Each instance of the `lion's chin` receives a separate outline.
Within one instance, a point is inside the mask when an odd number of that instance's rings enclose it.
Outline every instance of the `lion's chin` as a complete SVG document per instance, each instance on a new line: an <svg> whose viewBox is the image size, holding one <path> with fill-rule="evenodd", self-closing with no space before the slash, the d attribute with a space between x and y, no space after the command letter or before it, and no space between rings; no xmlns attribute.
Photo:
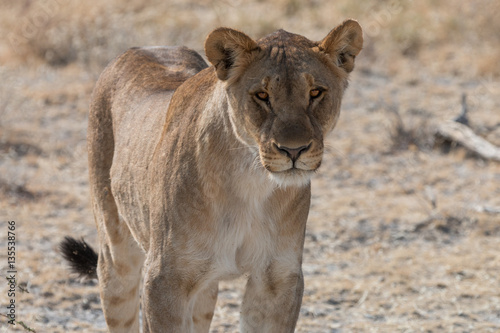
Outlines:
<svg viewBox="0 0 500 333"><path fill-rule="evenodd" d="M303 170L294 168L283 171L277 172L268 172L269 178L280 187L286 188L287 187L302 187L306 186L310 184L311 178L314 173L314 170Z"/></svg>

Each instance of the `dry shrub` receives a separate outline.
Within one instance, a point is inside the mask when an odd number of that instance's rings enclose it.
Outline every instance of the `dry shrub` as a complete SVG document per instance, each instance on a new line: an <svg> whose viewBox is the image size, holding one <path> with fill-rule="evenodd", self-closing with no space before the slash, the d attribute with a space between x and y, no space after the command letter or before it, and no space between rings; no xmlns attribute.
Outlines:
<svg viewBox="0 0 500 333"><path fill-rule="evenodd" d="M202 11L204 5L183 5L180 1L167 3L153 0L145 1L128 1L114 0L105 2L95 1L82 2L74 0L40 0L36 1L24 0L11 5L2 5L5 9L2 16L14 17L15 19L7 20L4 27L7 45L10 51L6 60L38 63L42 61L54 66L60 66L75 62L88 66L96 65L100 68L119 53L133 46L189 43L198 22L197 13ZM200 35L201 42L205 36Z"/></svg>
<svg viewBox="0 0 500 333"><path fill-rule="evenodd" d="M65 65L77 61L86 65L95 62L101 65L109 60L112 56L109 51L116 52L116 49L126 49L133 25L128 24L127 19L121 15L116 1L105 2L79 2L72 0L47 0L33 1L25 0L12 7L10 15L19 18L14 22L10 22L13 26L8 36L9 47L13 50L12 57L20 59L25 62L41 60L55 66ZM133 11L133 2L126 8Z"/></svg>
<svg viewBox="0 0 500 333"><path fill-rule="evenodd" d="M448 1L437 2L432 0L414 1L400 0L392 1L365 2L367 10L359 19L365 28L365 35L369 44L374 43L379 65L390 67L400 59L407 57L420 61L424 67L431 68L440 74L446 72L456 74L466 73L470 76L479 75L500 74L500 68L494 64L500 60L500 54L495 46L492 50L492 45L498 45L500 37L500 2L491 0L472 0L460 2Z"/></svg>
<svg viewBox="0 0 500 333"><path fill-rule="evenodd" d="M415 148L419 150L431 150L435 143L433 130L428 118L415 116L409 117L409 125L405 123L397 107L395 106L388 107L388 112L392 114L393 118L392 121L392 126L389 131L391 146L391 151L413 149Z"/></svg>

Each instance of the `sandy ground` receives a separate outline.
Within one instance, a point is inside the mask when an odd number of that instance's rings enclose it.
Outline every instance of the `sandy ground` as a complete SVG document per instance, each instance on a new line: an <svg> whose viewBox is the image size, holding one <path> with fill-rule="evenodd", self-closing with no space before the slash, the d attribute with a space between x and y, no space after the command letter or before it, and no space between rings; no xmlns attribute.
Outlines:
<svg viewBox="0 0 500 333"><path fill-rule="evenodd" d="M328 147L322 168L313 181L313 196L306 238L304 261L305 293L296 332L500 332L500 163L483 159L459 146L435 140L432 124L460 115L462 93L467 93L471 128L479 135L498 146L500 142L500 81L498 76L477 76L451 70L440 72L433 66L422 66L422 59L402 58L395 64L382 57L376 58L368 47L360 57L344 100L340 121L327 142ZM82 237L97 247L93 218L90 210L85 143L88 103L93 86L102 65L89 69L80 61L62 66L41 62L0 66L0 231L0 275L7 276L7 221L16 221L17 319L36 332L106 332L96 283L80 281L70 274L57 252L57 244L67 234ZM211 332L237 332L239 308L244 279L221 283L219 298ZM28 331L19 324L13 326L1 317L0 332ZM0 302L5 313L8 284L0 287Z"/></svg>

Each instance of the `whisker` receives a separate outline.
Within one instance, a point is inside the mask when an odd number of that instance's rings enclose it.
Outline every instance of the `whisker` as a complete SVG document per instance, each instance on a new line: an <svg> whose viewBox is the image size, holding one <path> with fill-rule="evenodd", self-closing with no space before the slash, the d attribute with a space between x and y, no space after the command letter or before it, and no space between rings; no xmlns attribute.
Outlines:
<svg viewBox="0 0 500 333"><path fill-rule="evenodd" d="M334 145L325 142L324 145L324 154L330 157L337 158L339 158L339 156L342 160L347 159L347 155L342 151L338 148L337 149Z"/></svg>
<svg viewBox="0 0 500 333"><path fill-rule="evenodd" d="M238 147L229 148L228 151L233 151L245 149L250 150L251 154L253 155L253 159L250 163L250 167L254 170L258 170L260 168L264 168L261 163L260 161L259 152L259 146L257 145L242 145Z"/></svg>
<svg viewBox="0 0 500 333"><path fill-rule="evenodd" d="M259 148L259 146L257 145L241 145L243 146L230 148L227 150L231 151L235 150L248 149L250 148L251 150L252 148L255 149L257 152Z"/></svg>
<svg viewBox="0 0 500 333"><path fill-rule="evenodd" d="M254 157L254 159L252 163L252 168L255 170L257 170L261 168L263 169L264 168L261 162L260 163L260 158L258 154L257 153Z"/></svg>
<svg viewBox="0 0 500 333"><path fill-rule="evenodd" d="M236 150L247 149L249 148L246 146L241 146L243 147L237 147L227 149L230 151Z"/></svg>

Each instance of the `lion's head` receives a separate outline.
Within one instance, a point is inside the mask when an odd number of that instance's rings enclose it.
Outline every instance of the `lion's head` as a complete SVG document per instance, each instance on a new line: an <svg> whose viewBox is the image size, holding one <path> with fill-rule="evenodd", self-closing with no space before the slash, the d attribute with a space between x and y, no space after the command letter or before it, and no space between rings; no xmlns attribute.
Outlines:
<svg viewBox="0 0 500 333"><path fill-rule="evenodd" d="M352 71L355 58L361 50L363 42L361 26L354 20L348 20L332 30L322 41L315 42L299 35L280 30L257 41L238 31L226 28L217 29L208 36L205 45L206 56L214 66L219 79L225 82L228 99L231 123L238 139L259 153L261 165L268 171L271 178L281 186L307 184L313 172L318 169L322 161L324 136L335 127L339 114L342 96L347 84L348 73Z"/></svg>

